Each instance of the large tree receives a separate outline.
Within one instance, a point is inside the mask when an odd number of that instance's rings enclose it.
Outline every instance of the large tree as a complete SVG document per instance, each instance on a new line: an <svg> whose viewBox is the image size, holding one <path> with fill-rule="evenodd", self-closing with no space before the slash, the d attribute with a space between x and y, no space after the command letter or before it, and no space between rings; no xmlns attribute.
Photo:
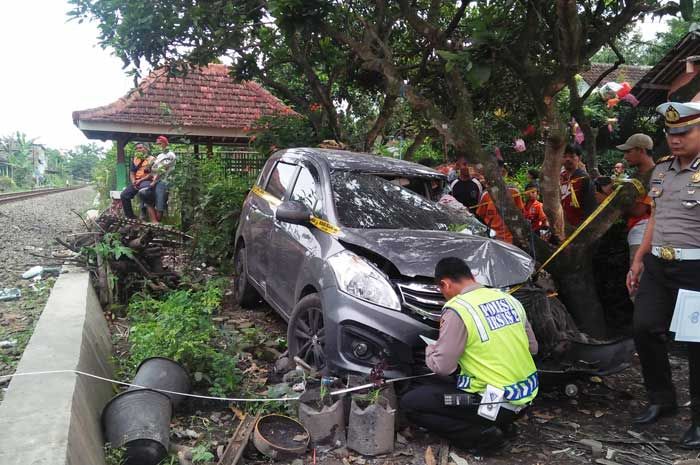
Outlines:
<svg viewBox="0 0 700 465"><path fill-rule="evenodd" d="M484 166L490 192L520 247L530 249L530 229L507 192L493 156L483 148L478 121L489 118L483 108L492 105L488 96L498 93L492 84L510 77L513 109L526 108L535 117L545 144L542 190L547 214L557 234L563 237L566 230L559 200L559 172L570 114L560 116L555 100L561 90L573 84L576 74L588 66L591 58L605 45L611 45L636 20L664 5L687 11L688 0L679 3L648 0L502 0L463 2L432 0L358 0L346 3L323 0L178 1L153 3L142 0L73 0L75 17L98 19L102 45L113 49L128 64L138 67L145 60L150 66L200 64L222 56L230 58L235 76L257 79L305 113L304 105L319 104L328 128L335 137L343 137L340 122L349 108L361 108L355 101L369 98L377 114L364 143L368 146L383 129L400 102L407 105L416 121L417 137L437 136L454 152ZM550 265L567 306L583 329L593 335L604 335L603 307L595 296L589 250L638 193L629 185L608 210ZM550 256L554 248L534 238L538 258ZM576 109L575 95L571 106Z"/></svg>

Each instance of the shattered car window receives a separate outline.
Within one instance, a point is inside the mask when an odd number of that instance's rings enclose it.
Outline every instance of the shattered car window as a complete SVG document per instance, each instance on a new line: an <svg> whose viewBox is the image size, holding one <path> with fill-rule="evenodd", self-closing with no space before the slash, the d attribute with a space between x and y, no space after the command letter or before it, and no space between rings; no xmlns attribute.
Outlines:
<svg viewBox="0 0 700 465"><path fill-rule="evenodd" d="M337 171L332 174L331 179L337 213L341 224L347 227L365 229L405 229L428 230L449 230L451 225L459 222L435 203L430 201L410 190L374 175L359 173Z"/></svg>

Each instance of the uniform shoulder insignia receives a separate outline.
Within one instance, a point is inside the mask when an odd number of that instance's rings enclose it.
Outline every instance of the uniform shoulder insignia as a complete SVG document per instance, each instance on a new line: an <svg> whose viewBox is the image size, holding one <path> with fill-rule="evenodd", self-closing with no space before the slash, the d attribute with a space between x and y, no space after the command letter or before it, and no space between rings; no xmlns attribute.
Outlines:
<svg viewBox="0 0 700 465"><path fill-rule="evenodd" d="M675 157L672 155L668 155L663 157L662 157L656 161L656 164L659 164L664 162L673 161Z"/></svg>

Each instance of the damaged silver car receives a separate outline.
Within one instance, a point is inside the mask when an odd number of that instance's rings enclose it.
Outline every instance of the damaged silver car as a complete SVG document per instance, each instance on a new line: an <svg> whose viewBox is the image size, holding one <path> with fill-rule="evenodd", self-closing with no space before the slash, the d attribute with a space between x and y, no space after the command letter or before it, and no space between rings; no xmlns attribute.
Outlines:
<svg viewBox="0 0 700 465"><path fill-rule="evenodd" d="M435 264L443 257L456 256L465 259L481 284L503 288L526 281L533 270L533 259L516 247L487 237L486 227L473 217L459 214L440 205L438 201L446 179L438 172L414 163L366 154L311 148L295 148L281 151L271 156L244 203L235 240L236 299L241 306L253 305L262 298L288 321L288 343L290 355L300 357L318 368L326 367L332 372L369 372L378 362L385 362L387 377L409 375L424 364L424 343L418 336L436 338L443 299L433 280Z"/></svg>

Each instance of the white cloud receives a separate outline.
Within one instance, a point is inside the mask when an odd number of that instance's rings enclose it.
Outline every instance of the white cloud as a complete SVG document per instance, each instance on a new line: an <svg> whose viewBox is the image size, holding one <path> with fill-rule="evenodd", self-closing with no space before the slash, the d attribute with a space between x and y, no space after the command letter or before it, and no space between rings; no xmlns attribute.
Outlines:
<svg viewBox="0 0 700 465"><path fill-rule="evenodd" d="M72 111L85 109L108 104L124 95L133 84L121 68L121 61L97 45L97 29L96 24L69 22L66 14L70 7L65 0L1 0L0 8L0 136L19 130L54 148L68 148L88 141L72 122Z"/></svg>

